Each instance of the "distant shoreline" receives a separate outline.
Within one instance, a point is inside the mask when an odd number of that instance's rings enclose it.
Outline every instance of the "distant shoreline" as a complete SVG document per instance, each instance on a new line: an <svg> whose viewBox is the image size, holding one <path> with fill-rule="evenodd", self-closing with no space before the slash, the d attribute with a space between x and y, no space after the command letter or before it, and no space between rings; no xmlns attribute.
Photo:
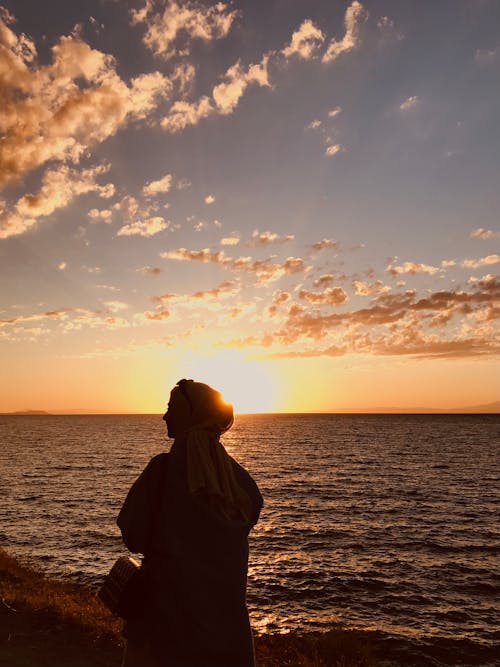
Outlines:
<svg viewBox="0 0 500 667"><path fill-rule="evenodd" d="M381 408L361 410L352 409L348 410L331 411L281 412L236 413L237 416L254 415L258 416L287 415L373 415L467 415L500 414L500 401L490 404L453 409L447 408L413 408L409 409L389 408ZM83 410L51 411L31 410L0 412L0 416L150 416L161 416L162 413L148 412L129 412L97 411Z"/></svg>

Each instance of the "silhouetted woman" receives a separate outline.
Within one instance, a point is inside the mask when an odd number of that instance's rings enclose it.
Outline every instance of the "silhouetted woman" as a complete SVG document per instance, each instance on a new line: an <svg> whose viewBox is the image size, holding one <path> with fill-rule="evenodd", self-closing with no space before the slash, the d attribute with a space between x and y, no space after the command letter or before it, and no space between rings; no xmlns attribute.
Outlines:
<svg viewBox="0 0 500 667"><path fill-rule="evenodd" d="M246 605L246 584L248 557L248 533L258 519L262 504L262 497L254 480L225 450L218 438L233 425L233 407L224 402L220 393L203 383L181 380L171 391L168 409L164 416L169 437L175 439L170 451L154 457L131 488L117 520L126 546L133 552L145 554L144 565L147 573L148 603L145 613L126 622L124 633L127 639L124 667L146 667L151 664L167 667L253 667L255 663L252 637Z"/></svg>

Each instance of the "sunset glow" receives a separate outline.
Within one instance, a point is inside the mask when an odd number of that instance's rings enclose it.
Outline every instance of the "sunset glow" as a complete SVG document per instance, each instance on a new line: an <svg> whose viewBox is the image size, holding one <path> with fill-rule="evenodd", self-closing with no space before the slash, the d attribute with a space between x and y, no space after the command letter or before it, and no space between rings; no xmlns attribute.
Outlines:
<svg viewBox="0 0 500 667"><path fill-rule="evenodd" d="M2 368L0 410L162 412L175 381L186 376L214 385L241 412L459 408L492 403L500 399L498 376L500 280L498 81L500 62L497 3L459 0L455 3L334 2L285 3L278 13L270 3L132 2L71 2L59 13L56 4L9 0L0 9L0 260L1 264L0 337Z"/></svg>

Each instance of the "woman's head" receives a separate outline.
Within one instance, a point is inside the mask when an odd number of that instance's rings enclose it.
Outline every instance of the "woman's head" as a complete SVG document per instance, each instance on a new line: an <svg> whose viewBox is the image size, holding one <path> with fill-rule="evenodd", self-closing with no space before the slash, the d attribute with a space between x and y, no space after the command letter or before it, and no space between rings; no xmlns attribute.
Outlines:
<svg viewBox="0 0 500 667"><path fill-rule="evenodd" d="M200 382L183 379L178 382L171 392L167 411L162 418L166 423L169 437L176 438L180 436L193 426L202 425L221 434L230 428L234 420L232 405L225 402L220 393L208 385Z"/></svg>

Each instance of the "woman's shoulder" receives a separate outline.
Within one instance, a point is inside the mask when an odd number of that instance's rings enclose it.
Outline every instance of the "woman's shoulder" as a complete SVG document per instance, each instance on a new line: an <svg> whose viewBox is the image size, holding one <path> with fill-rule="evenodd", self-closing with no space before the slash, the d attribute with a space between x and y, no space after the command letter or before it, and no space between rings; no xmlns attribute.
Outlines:
<svg viewBox="0 0 500 667"><path fill-rule="evenodd" d="M169 453L163 452L156 455L151 458L143 472L143 475L150 476L157 476L164 468L168 466L169 457Z"/></svg>

